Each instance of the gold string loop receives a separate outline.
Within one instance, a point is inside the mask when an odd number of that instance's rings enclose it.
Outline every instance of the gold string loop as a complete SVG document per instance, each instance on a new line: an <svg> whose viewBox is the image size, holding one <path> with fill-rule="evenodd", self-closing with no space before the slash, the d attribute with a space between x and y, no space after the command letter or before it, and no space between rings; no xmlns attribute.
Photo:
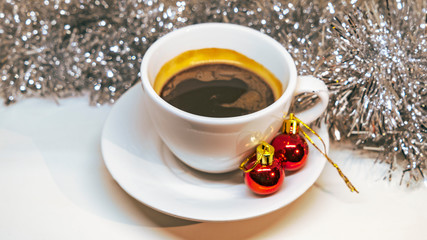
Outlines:
<svg viewBox="0 0 427 240"><path fill-rule="evenodd" d="M246 168L246 165L250 159L252 159L253 155L254 157L256 153L253 153L252 155L248 157L240 164L239 168L246 173L251 171L259 164L261 160L260 158L256 160L254 164L249 168Z"/></svg>
<svg viewBox="0 0 427 240"><path fill-rule="evenodd" d="M326 145L322 138L311 128L306 124L303 122L292 113L290 115L290 119L292 120L296 120L297 122L301 124L312 133L318 137L322 144L324 149L324 151L321 150L308 135L307 133L300 128L300 131L309 142L324 156L333 167L335 167L339 174L346 184L349 189L353 192L359 193L358 191L350 181L344 174L338 166L337 164L332 161L326 153Z"/></svg>

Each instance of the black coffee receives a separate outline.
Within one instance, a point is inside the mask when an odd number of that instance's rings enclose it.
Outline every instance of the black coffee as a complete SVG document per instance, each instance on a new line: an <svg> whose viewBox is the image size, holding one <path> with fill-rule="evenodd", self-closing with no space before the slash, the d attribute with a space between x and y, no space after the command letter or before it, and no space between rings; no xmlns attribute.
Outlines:
<svg viewBox="0 0 427 240"><path fill-rule="evenodd" d="M264 108L273 103L275 100L273 92L270 86L260 77L256 74L248 70L232 65L219 63L201 65L189 68L178 73L168 80L160 92L160 96L172 105L184 111L198 115L212 117L230 117L248 114Z"/></svg>

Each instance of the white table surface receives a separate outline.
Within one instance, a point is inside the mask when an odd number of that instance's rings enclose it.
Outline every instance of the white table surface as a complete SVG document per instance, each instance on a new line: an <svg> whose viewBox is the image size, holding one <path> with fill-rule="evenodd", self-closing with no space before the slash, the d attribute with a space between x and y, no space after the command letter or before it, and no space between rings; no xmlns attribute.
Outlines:
<svg viewBox="0 0 427 240"><path fill-rule="evenodd" d="M86 96L59 100L59 106L51 99L25 99L11 106L0 105L0 240L17 239L359 239L427 239L427 185L414 189L409 189L381 180L386 168L373 162L369 157L361 156L339 144L333 143L329 154L339 165L360 192L360 194L350 193L333 168L328 163L315 185L293 203L270 214L250 219L231 222L201 223L178 219L158 212L138 202L126 194L111 177L104 164L100 150L100 138L103 124L112 106L90 107Z"/></svg>

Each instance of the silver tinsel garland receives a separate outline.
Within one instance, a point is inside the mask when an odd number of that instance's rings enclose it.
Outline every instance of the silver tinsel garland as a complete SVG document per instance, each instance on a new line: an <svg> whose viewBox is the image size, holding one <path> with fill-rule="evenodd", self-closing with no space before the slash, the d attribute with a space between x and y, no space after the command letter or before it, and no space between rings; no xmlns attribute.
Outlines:
<svg viewBox="0 0 427 240"><path fill-rule="evenodd" d="M427 106L427 86L426 9L427 1L411 2L397 1L385 1L377 3L369 1L336 14L329 30L334 40L334 50L328 58L333 60L327 62L321 76L329 80L329 88L332 92L331 111L327 116L327 121L331 123L331 132L336 138L345 137L349 138L364 149L373 150L380 152L379 160L390 164L389 179L396 169L402 169L403 173L400 182L408 185L414 182L421 182L426 180L426 168Z"/></svg>
<svg viewBox="0 0 427 240"><path fill-rule="evenodd" d="M427 3L423 0L407 1L403 0L293 1L241 1L233 0L207 1L131 0L127 1L99 0L45 0L31 1L5 0L0 2L0 97L4 99L4 104L8 105L24 97L48 97L59 98L89 93L90 103L96 105L112 102L139 80L139 65L145 50L159 37L174 29L190 24L205 22L228 22L248 26L270 35L284 45L295 59L299 73L315 75L327 83L331 92L331 102L325 118L329 125L331 135L337 140L349 140L362 149L378 151L379 160L390 164L390 174L401 171L401 182L408 184L426 181L426 140L427 135L426 78L427 59L426 36ZM310 96L300 96L294 104L294 109L302 108L316 101Z"/></svg>

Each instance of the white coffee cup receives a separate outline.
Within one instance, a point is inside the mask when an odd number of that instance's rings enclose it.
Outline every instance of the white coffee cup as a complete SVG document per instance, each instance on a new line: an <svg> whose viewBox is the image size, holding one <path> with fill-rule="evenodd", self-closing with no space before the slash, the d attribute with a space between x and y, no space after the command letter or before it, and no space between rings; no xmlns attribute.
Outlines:
<svg viewBox="0 0 427 240"><path fill-rule="evenodd" d="M142 85L144 92L144 101L147 111L159 135L168 148L182 161L191 167L205 172L220 173L231 171L237 169L242 161L251 153L261 140L270 142L280 129L283 121L283 117L287 115L292 100L295 95L307 92L316 94L320 100L313 108L307 109L297 115L302 121L308 124L318 118L326 109L329 97L327 89L323 81L310 76L298 77L293 59L281 44L265 34L250 28L233 24L219 23L205 23L187 26L171 32L162 37L152 44L143 57L141 68ZM258 62L268 69L281 81L283 88L283 93L274 103L263 109L243 116L219 118L201 116L189 113L172 106L159 96L152 86L157 75L162 66L171 59L186 51L205 48L221 48L234 50Z"/></svg>

